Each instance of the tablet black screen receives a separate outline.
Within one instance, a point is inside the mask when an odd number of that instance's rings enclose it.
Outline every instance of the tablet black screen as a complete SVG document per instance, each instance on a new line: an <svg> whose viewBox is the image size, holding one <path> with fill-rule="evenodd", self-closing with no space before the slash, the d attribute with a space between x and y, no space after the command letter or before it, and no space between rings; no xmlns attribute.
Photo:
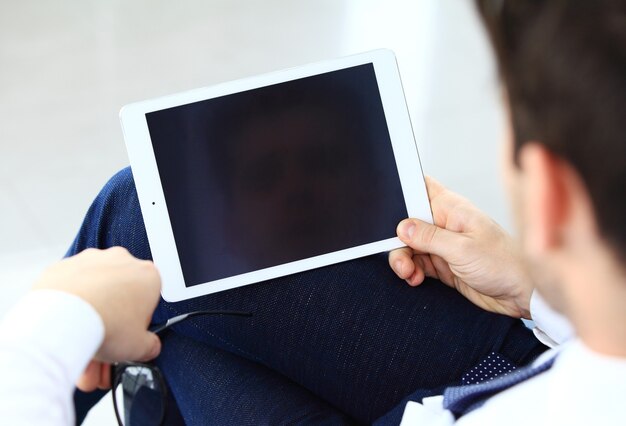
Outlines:
<svg viewBox="0 0 626 426"><path fill-rule="evenodd" d="M190 286L393 237L397 223L407 216L373 65L366 64L349 68L149 113L146 117L186 285Z"/></svg>

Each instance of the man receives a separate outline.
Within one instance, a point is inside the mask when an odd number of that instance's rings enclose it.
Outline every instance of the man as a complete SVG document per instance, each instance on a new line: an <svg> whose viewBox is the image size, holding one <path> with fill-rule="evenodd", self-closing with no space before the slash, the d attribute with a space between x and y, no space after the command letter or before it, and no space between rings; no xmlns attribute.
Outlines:
<svg viewBox="0 0 626 426"><path fill-rule="evenodd" d="M549 369L485 401L477 401L478 409L457 409L453 392L446 392L444 399L424 400L424 405L408 404L405 420L423 421L444 418L450 423L456 417L460 424L524 423L533 424L621 424L626 416L620 405L626 393L626 240L626 204L623 191L626 186L626 137L621 125L626 107L626 2L609 0L592 2L570 0L549 2L535 1L478 2L495 48L510 112L512 131L508 138L505 160L510 190L533 279L523 278L510 287L486 284L495 276L490 273L477 280L476 271L485 271L484 260L467 255L474 244L471 240L472 225L460 206L434 219L438 227L425 226L415 221L401 224L398 234L414 249L394 253L390 258L400 276L408 278L410 284L418 284L424 274L438 277L484 309L513 316L528 316L533 286L554 307L569 319L578 338L562 347L559 355L550 354L534 367Z"/></svg>
<svg viewBox="0 0 626 426"><path fill-rule="evenodd" d="M398 235L409 247L389 254L391 269L410 286L390 275L379 257L375 256L175 304L159 303L153 321L196 309L236 308L255 312L249 324L234 323L227 319L200 319L182 326L164 340L158 362L173 393L177 407L188 424L352 423L357 422L436 424L589 424L622 424L626 418L620 404L626 394L626 274L623 264L626 253L626 207L622 191L626 180L626 144L621 127L626 104L626 3L617 0L571 1L505 0L477 2L495 47L512 126L504 159L527 262L512 239L478 209L432 180L427 183L436 225L409 219L398 225ZM87 247L126 246L137 257L150 258L130 171L123 171L110 181L91 208L70 255ZM547 351L515 318L532 317L538 326L534 333L553 350ZM102 382L101 368L86 373L80 386L92 389ZM539 293L572 323L575 339L569 324L546 307ZM89 394L78 394L80 409Z"/></svg>

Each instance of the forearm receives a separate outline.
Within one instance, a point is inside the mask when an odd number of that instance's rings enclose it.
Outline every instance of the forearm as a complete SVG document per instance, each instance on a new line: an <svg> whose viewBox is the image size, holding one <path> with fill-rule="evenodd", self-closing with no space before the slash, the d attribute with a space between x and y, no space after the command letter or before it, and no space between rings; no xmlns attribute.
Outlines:
<svg viewBox="0 0 626 426"><path fill-rule="evenodd" d="M75 382L100 345L104 336L104 327L100 318L93 308L78 297L55 291L32 291L6 316L0 325L0 376L2 380L0 387L0 414L4 422L14 425L25 424L39 424L68 425L74 423L74 411L72 403L72 394Z"/></svg>

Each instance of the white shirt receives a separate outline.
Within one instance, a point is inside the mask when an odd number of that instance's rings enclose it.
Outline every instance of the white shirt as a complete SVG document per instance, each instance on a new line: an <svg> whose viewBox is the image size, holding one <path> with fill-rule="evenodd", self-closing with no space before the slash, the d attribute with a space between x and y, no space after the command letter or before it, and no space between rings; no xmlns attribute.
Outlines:
<svg viewBox="0 0 626 426"><path fill-rule="evenodd" d="M72 397L76 381L102 343L104 336L104 326L100 317L91 305L76 296L53 290L38 290L31 292L7 314L0 325L0 423L8 425L71 425L75 423L73 401Z"/></svg>
<svg viewBox="0 0 626 426"><path fill-rule="evenodd" d="M408 402L401 425L457 425L461 426L512 425L626 425L626 359L606 356L594 352L574 337L572 328L564 318L550 309L546 303L535 292L531 301L531 311L536 325L534 332L538 339L553 348L542 355L534 363L539 364L560 352L552 368L491 398L481 407L455 421L453 415L443 408L443 396L438 396L424 399L421 404L417 402Z"/></svg>

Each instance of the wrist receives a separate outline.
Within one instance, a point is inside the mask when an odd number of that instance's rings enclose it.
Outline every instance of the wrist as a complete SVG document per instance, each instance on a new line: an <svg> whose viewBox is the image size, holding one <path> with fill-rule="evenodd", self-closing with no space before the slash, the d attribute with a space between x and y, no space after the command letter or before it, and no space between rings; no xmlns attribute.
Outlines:
<svg viewBox="0 0 626 426"><path fill-rule="evenodd" d="M517 309L518 314L518 318L531 319L531 309L530 307L531 299L535 286L527 264L517 242L510 241L514 244L512 251L513 255L510 261L511 268L514 283L513 287L515 290L512 300Z"/></svg>
<svg viewBox="0 0 626 426"><path fill-rule="evenodd" d="M531 314L530 307L530 295L527 297L521 298L518 300L516 302L517 307L521 318L530 320L532 316Z"/></svg>
<svg viewBox="0 0 626 426"><path fill-rule="evenodd" d="M530 279L530 277L525 274L523 274L520 279L516 286L518 292L513 299L515 305L518 312L518 317L525 319L532 319L531 310L530 303L531 305L531 299L534 289L534 285Z"/></svg>

